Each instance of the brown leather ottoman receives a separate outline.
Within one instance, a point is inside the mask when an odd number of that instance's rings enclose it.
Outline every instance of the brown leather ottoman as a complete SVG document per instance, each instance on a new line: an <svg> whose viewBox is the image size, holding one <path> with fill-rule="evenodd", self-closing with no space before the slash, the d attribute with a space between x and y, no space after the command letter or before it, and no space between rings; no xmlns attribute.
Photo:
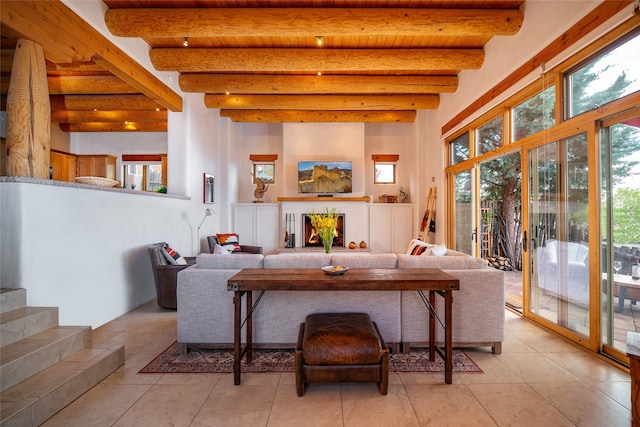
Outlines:
<svg viewBox="0 0 640 427"><path fill-rule="evenodd" d="M295 356L296 370L296 384L298 397L304 395L306 384L312 382L322 383L343 382L376 382L381 393L388 394L389 351L375 323L364 313L319 313L307 316L306 320L300 326Z"/></svg>

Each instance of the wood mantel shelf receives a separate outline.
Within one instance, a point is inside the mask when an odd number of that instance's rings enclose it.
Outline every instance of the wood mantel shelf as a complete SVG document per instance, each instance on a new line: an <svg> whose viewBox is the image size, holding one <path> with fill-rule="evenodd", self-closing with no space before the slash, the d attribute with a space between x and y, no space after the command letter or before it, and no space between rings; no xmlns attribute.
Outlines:
<svg viewBox="0 0 640 427"><path fill-rule="evenodd" d="M307 201L316 202L370 202L370 196L364 196L362 197L279 197L276 199L280 202L309 202Z"/></svg>

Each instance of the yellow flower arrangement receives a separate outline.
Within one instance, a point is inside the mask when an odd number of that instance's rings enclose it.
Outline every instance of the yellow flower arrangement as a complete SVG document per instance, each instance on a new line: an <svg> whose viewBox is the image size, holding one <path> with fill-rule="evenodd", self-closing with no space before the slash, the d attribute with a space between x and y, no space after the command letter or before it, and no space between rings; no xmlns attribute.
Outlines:
<svg viewBox="0 0 640 427"><path fill-rule="evenodd" d="M325 208L324 213L313 213L309 215L313 226L321 239L324 247L325 253L330 253L335 233L338 215L335 208L331 209Z"/></svg>

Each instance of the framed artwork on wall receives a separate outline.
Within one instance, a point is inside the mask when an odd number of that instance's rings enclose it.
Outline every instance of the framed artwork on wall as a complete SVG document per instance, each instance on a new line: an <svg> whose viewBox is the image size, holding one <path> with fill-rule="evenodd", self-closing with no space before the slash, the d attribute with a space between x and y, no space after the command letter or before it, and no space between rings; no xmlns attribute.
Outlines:
<svg viewBox="0 0 640 427"><path fill-rule="evenodd" d="M214 183L215 179L213 174L203 173L203 203L210 204L214 203Z"/></svg>

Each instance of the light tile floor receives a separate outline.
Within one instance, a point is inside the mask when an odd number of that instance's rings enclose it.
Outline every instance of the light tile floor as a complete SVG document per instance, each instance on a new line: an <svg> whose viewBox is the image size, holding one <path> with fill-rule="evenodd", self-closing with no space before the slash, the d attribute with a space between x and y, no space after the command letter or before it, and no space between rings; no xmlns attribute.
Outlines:
<svg viewBox="0 0 640 427"><path fill-rule="evenodd" d="M636 332L640 332L640 303L632 303L627 300L624 305L624 309L622 312L614 311L613 326L613 347L623 353L626 353L626 348L627 334L629 331ZM517 311L522 312L522 271L505 271L505 279L507 304ZM586 336L589 334L589 320L588 311L585 307L571 304L569 308L569 322L571 329ZM557 299L552 295L541 294L542 299L540 301L541 308L540 315L552 321L557 321ZM614 296L614 304L617 309L618 298ZM607 328L603 326L603 332Z"/></svg>
<svg viewBox="0 0 640 427"><path fill-rule="evenodd" d="M125 344L126 364L49 420L44 426L277 426L481 426L631 426L629 372L589 353L507 310L506 323L507 336L501 355L495 355L484 349L466 349L485 374L455 374L452 386L444 384L443 376L436 374L391 374L388 396L381 396L374 384L311 384L303 397L296 396L294 374L244 374L242 384L234 387L232 374L137 374L139 370L176 339L176 313L160 308L152 301L94 331L94 345L106 346Z"/></svg>

